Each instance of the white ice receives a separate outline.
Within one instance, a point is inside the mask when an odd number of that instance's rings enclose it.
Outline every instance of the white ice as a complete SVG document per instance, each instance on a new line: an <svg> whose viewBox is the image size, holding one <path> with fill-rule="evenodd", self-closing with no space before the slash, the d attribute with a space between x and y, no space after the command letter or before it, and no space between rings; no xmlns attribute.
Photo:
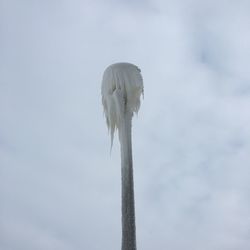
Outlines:
<svg viewBox="0 0 250 250"><path fill-rule="evenodd" d="M113 142L114 133L116 128L120 129L120 124L126 113L133 115L133 114L138 112L140 105L140 96L143 95L143 82L140 69L136 66L132 64L128 63L117 63L109 66L105 71L103 76L102 85L102 101L106 118L107 125L109 129L111 136L111 146Z"/></svg>

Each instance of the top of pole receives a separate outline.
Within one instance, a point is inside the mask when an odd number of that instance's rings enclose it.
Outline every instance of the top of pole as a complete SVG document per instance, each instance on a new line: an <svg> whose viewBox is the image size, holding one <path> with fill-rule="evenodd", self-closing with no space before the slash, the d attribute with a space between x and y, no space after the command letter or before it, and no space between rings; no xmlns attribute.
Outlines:
<svg viewBox="0 0 250 250"><path fill-rule="evenodd" d="M143 81L140 69L135 65L128 63L115 63L106 68L103 75L102 86L101 90L102 96L102 103L104 108L104 112L106 119L107 125L111 135L111 145L112 147L114 133L117 127L119 131L121 119L125 117L124 116L125 112L129 112L132 116L133 114L138 112L140 105L140 96L143 95Z"/></svg>

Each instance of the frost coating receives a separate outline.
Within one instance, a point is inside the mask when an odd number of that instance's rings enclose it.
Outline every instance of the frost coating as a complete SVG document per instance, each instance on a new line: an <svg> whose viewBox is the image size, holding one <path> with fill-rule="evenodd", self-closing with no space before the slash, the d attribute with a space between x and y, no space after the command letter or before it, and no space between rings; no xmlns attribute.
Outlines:
<svg viewBox="0 0 250 250"><path fill-rule="evenodd" d="M121 148L121 163L122 185L121 191L122 195L122 250L136 250L136 236L135 213L134 191L133 176L132 142L131 133L131 123L133 114L138 112L140 105L140 97L143 92L143 83L139 68L133 64L125 63L118 63L110 66L105 70L102 83L102 98L107 124L111 134L111 147L113 140L115 128L118 128Z"/></svg>
<svg viewBox="0 0 250 250"><path fill-rule="evenodd" d="M107 125L109 129L111 136L111 146L113 142L114 132L117 127L120 132L121 122L124 117L125 111L132 115L138 112L140 105L140 99L141 93L143 96L143 82L140 69L136 66L132 64L128 63L117 63L109 66L105 71L103 76L102 85L102 101L106 118Z"/></svg>

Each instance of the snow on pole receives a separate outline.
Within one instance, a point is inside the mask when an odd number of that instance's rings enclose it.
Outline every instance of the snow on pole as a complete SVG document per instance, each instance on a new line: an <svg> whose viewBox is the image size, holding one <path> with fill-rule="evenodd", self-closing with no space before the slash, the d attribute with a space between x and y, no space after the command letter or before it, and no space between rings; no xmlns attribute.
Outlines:
<svg viewBox="0 0 250 250"><path fill-rule="evenodd" d="M103 76L102 85L102 101L107 124L111 137L111 146L112 146L114 135L116 128L119 130L120 129L121 119L124 118L125 110L131 114L138 112L140 105L140 99L141 93L143 96L143 82L141 74L141 70L136 66L132 64L128 63L117 63L109 66L105 71Z"/></svg>
<svg viewBox="0 0 250 250"><path fill-rule="evenodd" d="M108 67L104 72L102 84L102 101L107 124L111 135L111 148L113 143L114 133L117 127L119 134L119 138L121 146L121 164L122 186L122 250L136 250L136 239L135 216L134 194L133 173L131 126L132 118L133 114L138 112L140 105L140 96L143 95L143 82L140 69L135 65L128 63L117 63Z"/></svg>

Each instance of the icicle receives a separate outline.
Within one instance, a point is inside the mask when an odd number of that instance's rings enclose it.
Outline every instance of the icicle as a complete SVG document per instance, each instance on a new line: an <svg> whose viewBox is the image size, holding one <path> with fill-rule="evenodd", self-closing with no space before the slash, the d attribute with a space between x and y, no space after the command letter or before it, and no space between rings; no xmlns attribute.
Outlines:
<svg viewBox="0 0 250 250"><path fill-rule="evenodd" d="M116 129L120 130L120 125L121 121L124 117L125 111L131 113L131 116L139 111L140 103L140 99L141 93L143 96L143 82L140 69L136 66L132 64L128 63L117 63L109 66L105 71L103 76L102 85L102 101L107 124L111 137L111 147L112 147L114 135Z"/></svg>

